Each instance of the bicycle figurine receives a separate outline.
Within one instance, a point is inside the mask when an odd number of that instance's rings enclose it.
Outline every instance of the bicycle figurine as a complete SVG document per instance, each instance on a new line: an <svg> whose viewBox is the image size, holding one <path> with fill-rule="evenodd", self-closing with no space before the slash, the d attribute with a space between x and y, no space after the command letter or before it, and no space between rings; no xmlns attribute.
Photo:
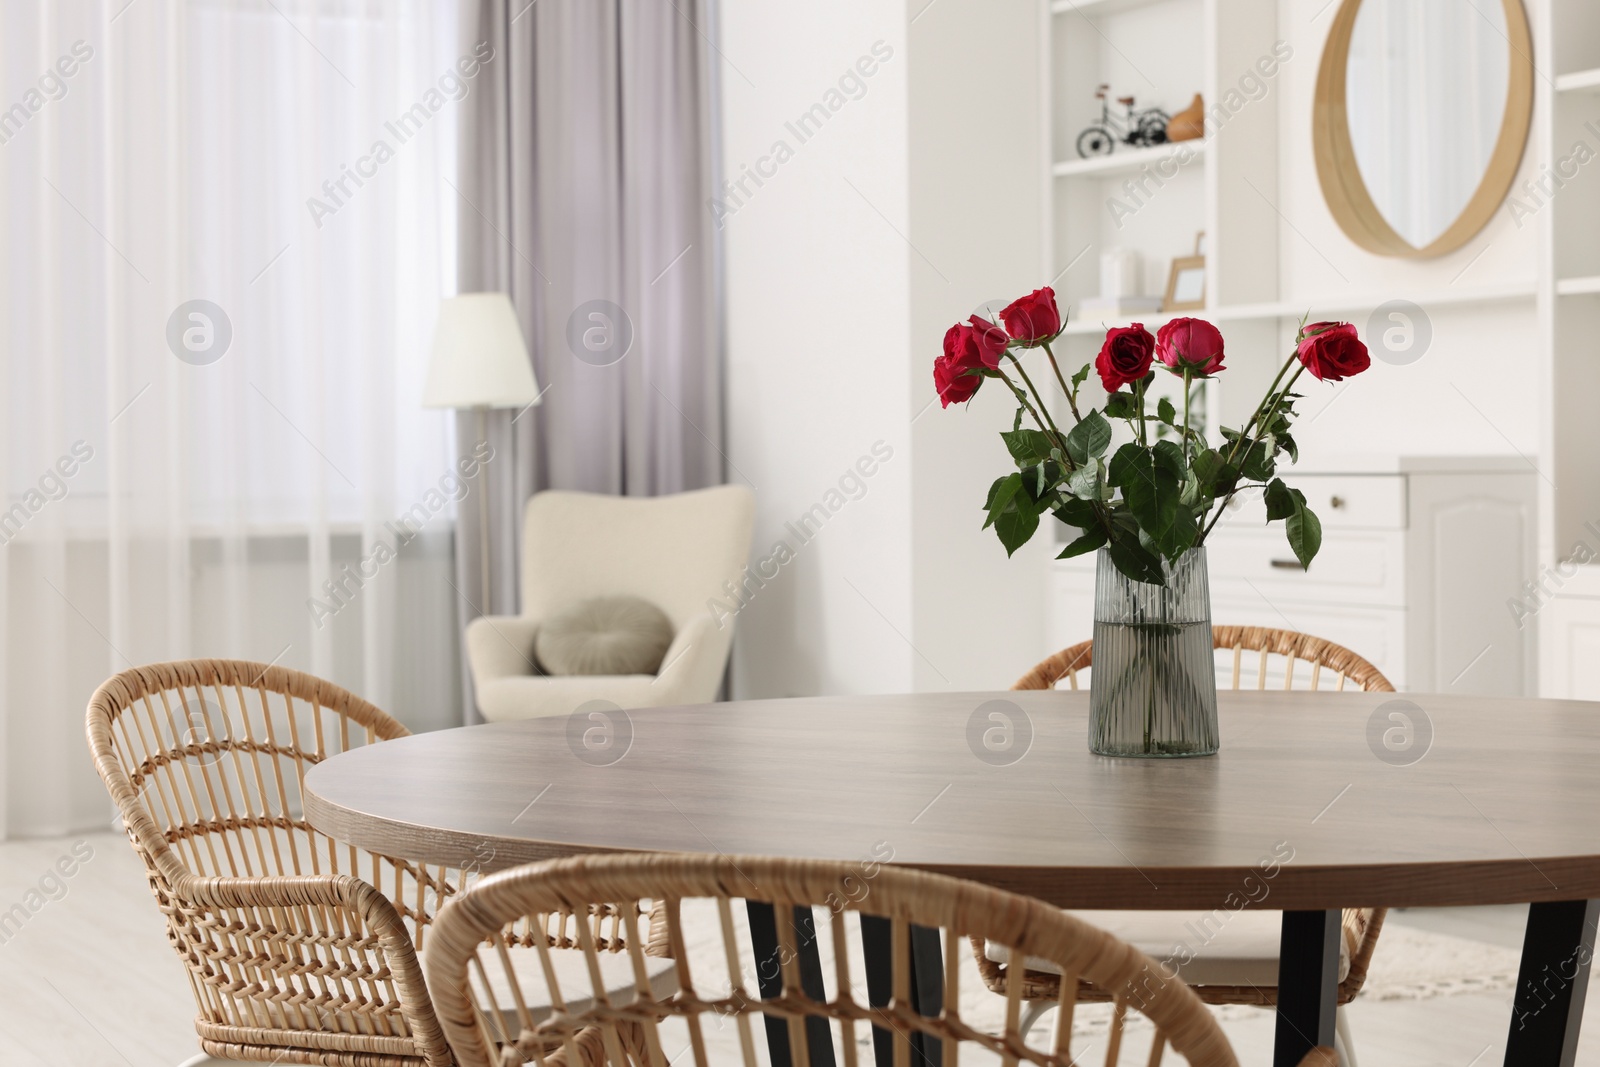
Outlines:
<svg viewBox="0 0 1600 1067"><path fill-rule="evenodd" d="M1167 126L1171 116L1157 107L1135 111L1133 96L1117 97L1117 102L1125 106L1127 113L1125 119L1118 119L1110 110L1109 85L1101 84L1095 94L1103 106L1099 124L1088 126L1077 138L1077 149L1080 157L1087 158L1112 154L1118 141L1136 147L1148 147L1167 142Z"/></svg>

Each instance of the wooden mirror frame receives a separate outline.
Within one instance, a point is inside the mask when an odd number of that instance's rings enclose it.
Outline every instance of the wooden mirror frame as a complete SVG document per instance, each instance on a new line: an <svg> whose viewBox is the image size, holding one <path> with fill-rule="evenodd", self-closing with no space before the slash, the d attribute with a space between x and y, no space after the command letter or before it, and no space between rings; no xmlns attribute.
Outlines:
<svg viewBox="0 0 1600 1067"><path fill-rule="evenodd" d="M1463 211L1439 237L1423 248L1413 246L1393 229L1373 200L1360 172L1350 135L1346 97L1346 76L1352 32L1363 0L1342 0L1321 57L1313 109L1313 142L1316 167L1324 198L1341 229L1356 245L1376 254L1417 259L1438 256L1462 247L1485 226L1508 194L1521 164L1531 124L1534 91L1531 35L1522 0L1502 0L1510 49L1506 102L1497 141L1481 181Z"/></svg>

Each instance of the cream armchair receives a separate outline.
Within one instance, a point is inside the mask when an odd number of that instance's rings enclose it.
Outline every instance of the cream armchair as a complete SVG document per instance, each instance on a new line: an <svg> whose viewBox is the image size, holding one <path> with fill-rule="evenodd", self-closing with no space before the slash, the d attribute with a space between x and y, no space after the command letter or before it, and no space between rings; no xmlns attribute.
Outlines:
<svg viewBox="0 0 1600 1067"><path fill-rule="evenodd" d="M733 620L721 612L720 626L707 605L712 598L728 601L724 582L739 583L748 560L754 513L754 496L742 486L725 486L668 496L644 498L557 491L540 492L529 499L524 525L521 616L485 616L470 622L465 635L478 708L486 720L499 721L568 714L588 700L603 699L627 708L709 702L715 698L731 647ZM657 605L670 619L676 632L657 676L546 676L537 667L533 649L541 620L591 597L633 595Z"/></svg>

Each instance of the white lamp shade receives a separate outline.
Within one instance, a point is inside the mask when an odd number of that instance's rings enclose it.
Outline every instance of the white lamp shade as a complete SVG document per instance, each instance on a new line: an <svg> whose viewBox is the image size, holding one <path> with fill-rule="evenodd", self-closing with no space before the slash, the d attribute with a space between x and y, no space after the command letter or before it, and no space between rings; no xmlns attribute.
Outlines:
<svg viewBox="0 0 1600 1067"><path fill-rule="evenodd" d="M441 301L430 364L422 405L431 408L520 407L538 403L539 391L512 303L504 292L465 293Z"/></svg>

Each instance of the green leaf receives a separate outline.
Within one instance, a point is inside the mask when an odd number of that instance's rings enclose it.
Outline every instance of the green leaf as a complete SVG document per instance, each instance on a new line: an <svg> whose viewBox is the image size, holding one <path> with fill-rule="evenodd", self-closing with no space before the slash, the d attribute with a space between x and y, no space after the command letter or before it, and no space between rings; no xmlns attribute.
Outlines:
<svg viewBox="0 0 1600 1067"><path fill-rule="evenodd" d="M1108 550L1112 561L1117 570L1134 581L1157 585L1165 585L1165 575L1159 558L1133 539L1119 537L1109 541Z"/></svg>
<svg viewBox="0 0 1600 1067"><path fill-rule="evenodd" d="M1181 445L1172 439L1158 441L1153 447L1153 453L1156 464L1170 471L1180 479L1186 471L1186 466Z"/></svg>
<svg viewBox="0 0 1600 1067"><path fill-rule="evenodd" d="M1091 411L1068 433L1065 444L1069 455L1075 464L1082 466L1090 459L1103 455L1112 438L1111 427L1098 412Z"/></svg>
<svg viewBox="0 0 1600 1067"><path fill-rule="evenodd" d="M1277 445L1279 450L1288 454L1292 463L1297 463L1299 458L1298 448L1296 442L1287 432L1277 434Z"/></svg>
<svg viewBox="0 0 1600 1067"><path fill-rule="evenodd" d="M1020 473L1013 473L1002 478L992 487L987 505L988 515L984 528L996 522L1017 494L1022 488L1022 479Z"/></svg>
<svg viewBox="0 0 1600 1067"><path fill-rule="evenodd" d="M1053 511L1053 516L1066 525L1086 530L1099 522L1097 511L1091 502L1077 499L1068 499Z"/></svg>
<svg viewBox="0 0 1600 1067"><path fill-rule="evenodd" d="M1125 445L1115 456L1111 465L1111 479L1122 488L1123 498L1143 533L1164 551L1172 541L1174 526L1186 512L1181 503L1181 491L1177 474L1165 465L1156 463L1152 452L1135 445ZM1178 541L1184 539L1180 530Z"/></svg>
<svg viewBox="0 0 1600 1067"><path fill-rule="evenodd" d="M1192 469L1203 489L1212 490L1218 483L1227 466L1223 456L1216 449L1206 449L1197 453L1192 462Z"/></svg>
<svg viewBox="0 0 1600 1067"><path fill-rule="evenodd" d="M1304 505L1304 497L1295 490L1297 508L1286 520L1285 528L1289 544L1304 568L1308 568L1312 560L1319 551L1322 538L1320 521L1309 508Z"/></svg>
<svg viewBox="0 0 1600 1067"><path fill-rule="evenodd" d="M1257 441L1249 448L1242 465L1242 472L1245 477L1253 481L1266 481L1275 475L1275 464L1264 442Z"/></svg>
<svg viewBox="0 0 1600 1067"><path fill-rule="evenodd" d="M1133 441L1121 446L1112 457L1108 470L1108 480L1113 486L1124 487L1142 463L1149 465L1149 452Z"/></svg>
<svg viewBox="0 0 1600 1067"><path fill-rule="evenodd" d="M1019 430L1021 426L1024 413L1023 407L1019 405L1015 413L1013 423L1013 432Z"/></svg>
<svg viewBox="0 0 1600 1067"><path fill-rule="evenodd" d="M1075 373L1071 376L1071 383L1075 390L1082 385L1089 375L1091 371L1091 364L1086 363Z"/></svg>
<svg viewBox="0 0 1600 1067"><path fill-rule="evenodd" d="M1096 501L1101 495L1101 471L1098 463L1081 467L1070 476L1066 484L1067 491L1074 497L1083 501Z"/></svg>
<svg viewBox="0 0 1600 1067"><path fill-rule="evenodd" d="M1056 558L1065 559L1085 554L1104 546L1110 540L1104 527L1097 524L1084 532L1077 538L1066 546Z"/></svg>
<svg viewBox="0 0 1600 1067"><path fill-rule="evenodd" d="M1160 421L1169 425L1175 425L1176 413L1174 406L1168 398L1160 397L1157 408L1157 416Z"/></svg>
<svg viewBox="0 0 1600 1067"><path fill-rule="evenodd" d="M1040 430L1029 428L1004 432L1000 434L1009 452L1019 467L1027 467L1038 463L1049 456L1052 446L1051 438Z"/></svg>
<svg viewBox="0 0 1600 1067"><path fill-rule="evenodd" d="M990 511L1002 486L1011 476L1001 476L992 483L988 491L985 502L982 506L982 510Z"/></svg>
<svg viewBox="0 0 1600 1067"><path fill-rule="evenodd" d="M1107 418L1132 418L1137 416L1138 408L1135 397L1131 393L1123 392L1114 392L1107 397L1104 407L1104 413Z"/></svg>
<svg viewBox="0 0 1600 1067"><path fill-rule="evenodd" d="M1264 491L1264 499L1268 522L1289 518L1304 502L1303 495L1296 501L1297 492L1288 488L1280 478L1273 478Z"/></svg>
<svg viewBox="0 0 1600 1067"><path fill-rule="evenodd" d="M1029 540L1039 525L1038 513L1031 507L1031 502L1014 498L1010 507L995 520L997 535L1007 551L1008 557Z"/></svg>
<svg viewBox="0 0 1600 1067"><path fill-rule="evenodd" d="M1163 555L1174 561L1186 551L1193 546L1199 535L1199 528L1191 511L1180 507L1175 515L1174 520L1164 533L1155 539L1157 546Z"/></svg>
<svg viewBox="0 0 1600 1067"><path fill-rule="evenodd" d="M1180 500L1183 505L1191 508L1199 504L1204 494L1199 481L1195 474L1189 470L1184 470L1180 477Z"/></svg>

